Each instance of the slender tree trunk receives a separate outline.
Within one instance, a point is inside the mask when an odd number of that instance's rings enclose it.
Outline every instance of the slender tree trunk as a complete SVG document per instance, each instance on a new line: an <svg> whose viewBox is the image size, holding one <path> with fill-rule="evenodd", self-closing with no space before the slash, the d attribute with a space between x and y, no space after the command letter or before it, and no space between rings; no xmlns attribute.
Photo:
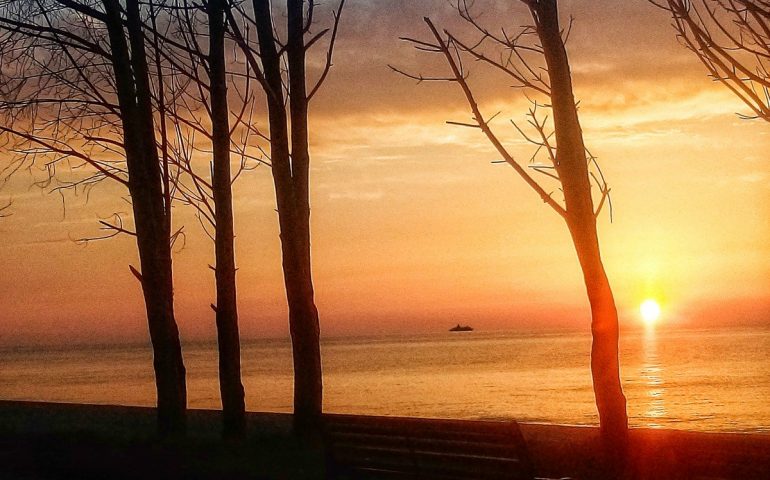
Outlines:
<svg viewBox="0 0 770 480"><path fill-rule="evenodd" d="M281 76L281 65L273 34L269 0L253 0L263 71L269 88L267 93L270 130L271 160L279 218L284 279L289 309L289 323L293 349L294 371L294 428L298 434L314 433L318 426L322 409L322 375L319 338L319 316L314 300L310 251L309 166L307 99L305 84L305 58L303 24L303 1L289 0L288 5L288 38L287 51L289 74L291 138L289 132Z"/></svg>
<svg viewBox="0 0 770 480"><path fill-rule="evenodd" d="M612 292L601 259L591 192L587 158L572 87L570 70L566 51L561 37L556 0L539 0L533 12L549 73L557 148L557 169L564 191L568 225L583 273L592 314L592 332L593 338L591 364L594 390L602 435L613 463L624 460L627 450L627 424L626 401L620 382L618 354L619 329L617 312Z"/></svg>
<svg viewBox="0 0 770 480"><path fill-rule="evenodd" d="M236 277L230 160L230 140L224 41L225 31L224 12L227 0L209 0L208 10L209 32L209 56L211 105L213 168L213 199L215 207L216 305L216 320L219 350L219 368L220 388L223 411L223 433L225 437L242 437L245 433L245 406L244 391L241 380L240 348L236 290Z"/></svg>
<svg viewBox="0 0 770 480"><path fill-rule="evenodd" d="M116 0L104 0L106 20L124 135L126 157L141 270L141 279L154 358L158 409L158 427L161 435L180 434L186 430L186 381L180 340L173 307L173 279L169 228L167 224L168 206L165 202L160 165L156 146L149 83L149 76L144 47L144 39L137 0L126 1L126 24L131 50L126 41L120 3Z"/></svg>
<svg viewBox="0 0 770 480"><path fill-rule="evenodd" d="M287 54L289 69L291 132L292 171L295 190L295 239L297 252L298 276L292 286L294 290L293 313L289 315L293 325L291 334L294 348L295 376L294 394L295 426L298 430L311 430L318 425L322 411L322 370L320 348L320 328L318 311L315 304L312 277L310 229L309 178L308 102L306 89L303 0L288 0L288 37Z"/></svg>
<svg viewBox="0 0 770 480"><path fill-rule="evenodd" d="M294 428L299 434L312 433L319 427L322 410L322 370L320 348L320 337L319 316L315 303L309 261L301 256L309 249L306 242L302 242L297 270L299 274L290 280L286 281L289 300L291 337L293 346L294 374Z"/></svg>

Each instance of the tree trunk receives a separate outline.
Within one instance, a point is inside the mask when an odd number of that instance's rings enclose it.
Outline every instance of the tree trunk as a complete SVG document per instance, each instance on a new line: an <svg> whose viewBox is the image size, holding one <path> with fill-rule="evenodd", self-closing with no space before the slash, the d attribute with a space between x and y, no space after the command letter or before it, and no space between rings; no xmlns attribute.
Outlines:
<svg viewBox="0 0 770 480"><path fill-rule="evenodd" d="M560 33L556 0L539 0L533 10L538 33L544 53L549 73L557 149L557 170L564 191L568 225L582 270L592 313L592 331L593 339L591 361L592 377L602 436L613 464L625 459L627 452L628 423L626 409L626 400L622 390L619 372L618 349L619 329L617 312L612 292L601 259L589 177L587 157L573 92L567 54Z"/></svg>
<svg viewBox="0 0 770 480"><path fill-rule="evenodd" d="M290 263L297 263L295 275L287 275L285 281L289 306L290 329L293 349L294 371L294 430L300 434L313 433L319 428L322 409L322 370L320 348L320 339L319 316L314 300L312 280L309 262L303 253L310 249L306 242L300 241L300 253L293 253L297 260L292 259ZM288 262L284 262L285 269Z"/></svg>
<svg viewBox="0 0 770 480"><path fill-rule="evenodd" d="M236 273L234 247L234 230L230 162L230 134L224 42L225 33L224 10L226 6L226 0L210 0L208 8L209 34L209 56L211 103L213 172L213 199L215 207L216 307L216 320L219 351L219 375L223 414L223 433L225 437L242 437L245 433L245 406L244 391L241 380L240 348L236 290Z"/></svg>
<svg viewBox="0 0 770 480"><path fill-rule="evenodd" d="M270 129L271 159L279 219L284 279L289 310L289 323L293 350L294 372L294 431L301 435L314 433L319 425L322 408L322 374L319 339L320 333L318 312L314 300L310 251L309 166L307 99L305 84L305 56L303 32L303 0L288 1L288 38L287 51L289 74L291 133L290 139L282 85L280 60L273 34L269 0L253 0L263 70L268 87L267 98Z"/></svg>
<svg viewBox="0 0 770 480"><path fill-rule="evenodd" d="M294 392L295 426L297 430L313 430L318 425L322 411L322 370L320 348L320 333L319 316L314 300L314 290L312 280L309 191L309 156L308 102L306 89L303 0L288 0L288 32L287 59L289 67L292 170L294 186L297 263L298 276L292 286L294 299L290 302L292 330L291 335L294 348L295 376Z"/></svg>
<svg viewBox="0 0 770 480"><path fill-rule="evenodd" d="M138 1L130 0L126 3L126 25L131 46L130 54L124 31L120 3L116 0L104 0L105 11L121 119L123 125L125 149L137 241L141 267L141 280L153 350L157 395L159 433L164 436L183 433L186 428L186 381L180 340L173 307L173 282L170 237L170 231L166 221L170 206L165 204L159 159L155 143L155 133L148 73Z"/></svg>

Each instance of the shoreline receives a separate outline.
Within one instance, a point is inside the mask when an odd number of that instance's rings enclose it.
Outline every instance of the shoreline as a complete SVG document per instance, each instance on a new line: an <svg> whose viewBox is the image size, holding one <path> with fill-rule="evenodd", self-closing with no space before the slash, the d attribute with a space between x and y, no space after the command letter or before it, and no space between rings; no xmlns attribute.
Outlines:
<svg viewBox="0 0 770 480"><path fill-rule="evenodd" d="M155 435L155 408L145 407L16 401L0 401L0 477L25 479L56 478L220 478L302 479L322 478L323 466L322 452L299 444L290 436L291 415L282 413L247 412L248 436L240 445L220 441L220 411L189 409L189 433L186 439L159 442ZM629 431L632 459L643 479L751 479L770 478L770 435L757 433L711 433L664 429L633 428ZM598 428L523 422L521 428L539 475L549 477L600 478L598 471L600 456ZM140 462L146 464L143 471L135 470Z"/></svg>

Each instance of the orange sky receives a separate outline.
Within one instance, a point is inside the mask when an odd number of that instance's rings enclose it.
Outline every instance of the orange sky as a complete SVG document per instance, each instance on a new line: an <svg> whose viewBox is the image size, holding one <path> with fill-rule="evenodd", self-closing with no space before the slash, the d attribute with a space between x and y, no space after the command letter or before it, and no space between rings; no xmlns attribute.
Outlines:
<svg viewBox="0 0 770 480"><path fill-rule="evenodd" d="M588 326L587 303L578 266L565 226L505 165L490 164L498 158L478 131L445 125L445 120L467 121L470 116L455 85L420 85L391 73L386 64L430 72L442 67L397 40L398 35L424 36L423 14L453 26L451 10L444 1L351 0L342 27L333 72L312 110L312 190L315 282L324 335L442 330L456 323L469 323L481 329ZM560 1L563 14L574 14L576 23L568 46L586 141L611 183L616 217L611 225L604 214L599 227L604 258L623 321L638 324L638 304L648 296L659 298L668 324L770 323L770 164L770 124L739 120L734 113L746 110L724 89L708 80L697 61L676 43L666 17L644 2ZM133 238L122 238L80 246L71 239L97 234L96 218L129 210L115 184L96 187L89 199L68 195L65 217L60 197L29 188L29 178L21 175L3 187L2 196L14 198L13 216L1 220L0 343L143 340L147 334L139 286L126 266L137 263ZM239 293L242 329L246 337L284 335L287 329L272 181L267 168L260 168L238 181L235 191ZM179 207L175 214L188 233L186 246L175 257L177 316L184 339L214 337L213 299L212 246L188 211ZM487 114L504 111L493 124L520 158L529 158L530 148L516 136L507 119L523 120L527 102L501 78L475 65L471 76ZM487 18L506 18L511 26L523 24L526 17L490 11Z"/></svg>

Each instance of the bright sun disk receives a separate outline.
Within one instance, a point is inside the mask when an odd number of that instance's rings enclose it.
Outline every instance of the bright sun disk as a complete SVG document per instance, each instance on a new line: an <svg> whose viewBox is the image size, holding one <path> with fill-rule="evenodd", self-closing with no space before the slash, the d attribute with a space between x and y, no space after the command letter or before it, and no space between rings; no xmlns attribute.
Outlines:
<svg viewBox="0 0 770 480"><path fill-rule="evenodd" d="M648 325L653 325L658 319L661 313L659 304L655 300L651 299L646 299L640 306L640 311L643 321Z"/></svg>

